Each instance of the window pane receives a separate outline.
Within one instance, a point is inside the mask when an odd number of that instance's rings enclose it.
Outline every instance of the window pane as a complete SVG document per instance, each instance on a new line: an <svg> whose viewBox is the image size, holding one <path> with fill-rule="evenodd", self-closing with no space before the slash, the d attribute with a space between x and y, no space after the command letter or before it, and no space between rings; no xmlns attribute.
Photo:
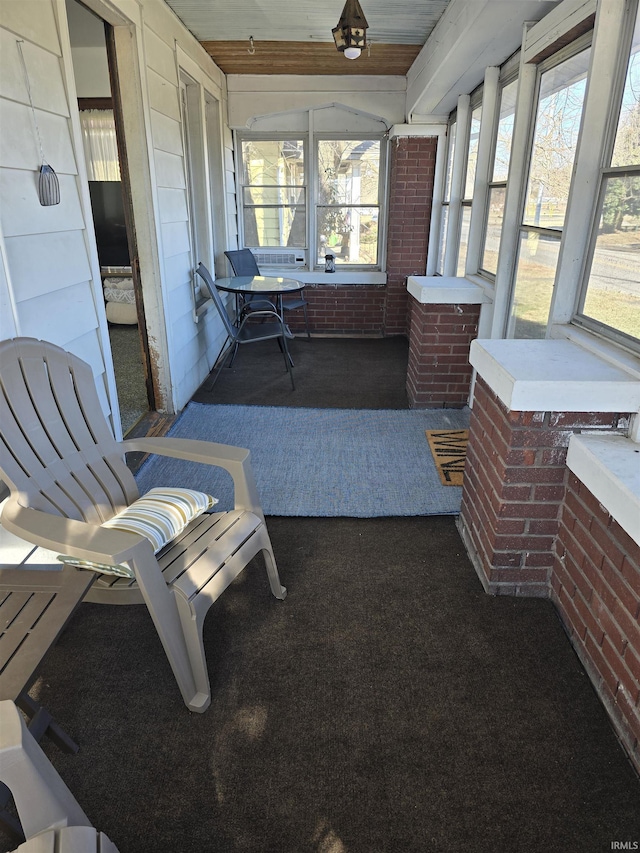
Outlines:
<svg viewBox="0 0 640 853"><path fill-rule="evenodd" d="M324 263L325 252L333 252L337 264L372 265L377 264L378 231L379 207L317 207L317 227L318 263Z"/></svg>
<svg viewBox="0 0 640 853"><path fill-rule="evenodd" d="M467 251L468 247L469 230L471 214L471 206L465 205L462 209L458 259L456 275L459 277L464 277L465 273Z"/></svg>
<svg viewBox="0 0 640 853"><path fill-rule="evenodd" d="M639 7L632 41L631 52L626 78L612 162L612 166L640 165L640 7Z"/></svg>
<svg viewBox="0 0 640 853"><path fill-rule="evenodd" d="M318 142L318 201L320 205L335 204L379 204L379 182L380 142L372 140L359 141L335 140L323 140Z"/></svg>
<svg viewBox="0 0 640 853"><path fill-rule="evenodd" d="M306 213L304 179L304 146L302 140L243 140L242 144L244 245L255 247L291 247L302 248L306 246Z"/></svg>
<svg viewBox="0 0 640 853"><path fill-rule="evenodd" d="M494 187L489 189L489 206L482 265L482 269L495 275L497 271L498 256L500 243L503 220L506 191L505 187Z"/></svg>
<svg viewBox="0 0 640 853"><path fill-rule="evenodd" d="M562 229L565 215L582 112L590 50L585 50L541 75L539 98L524 217L524 224Z"/></svg>
<svg viewBox="0 0 640 853"><path fill-rule="evenodd" d="M247 247L289 247L304 248L306 244L306 207L302 205L288 207L280 206L263 207L259 206L244 207L243 212L244 220L244 242Z"/></svg>
<svg viewBox="0 0 640 853"><path fill-rule="evenodd" d="M640 177L610 177L605 184L605 195L583 312L586 316L636 338L640 338Z"/></svg>
<svg viewBox="0 0 640 853"><path fill-rule="evenodd" d="M507 182L513 134L517 89L517 79L504 87L501 92L500 111L497 133L492 178L492 182Z"/></svg>
<svg viewBox="0 0 640 853"><path fill-rule="evenodd" d="M476 172L479 136L480 130L482 107L480 106L472 112L470 132L469 148L464 195L464 199L472 199Z"/></svg>
<svg viewBox="0 0 640 853"><path fill-rule="evenodd" d="M510 336L517 338L544 338L548 320L560 243L558 238L542 235L533 232L521 231L515 291L512 306Z"/></svg>
<svg viewBox="0 0 640 853"><path fill-rule="evenodd" d="M301 187L281 186L252 186L254 187L243 187L243 201L244 205L256 205L265 206L269 205L280 206L291 206L305 203L305 188Z"/></svg>
<svg viewBox="0 0 640 853"><path fill-rule="evenodd" d="M449 138L447 153L447 163L445 184L444 201L450 201L451 195L452 174L456 140L456 121L450 125L448 130Z"/></svg>
<svg viewBox="0 0 640 853"><path fill-rule="evenodd" d="M442 207L440 234L438 254L437 271L441 276L444 271L444 260L446 248L446 240L449 211L449 206L447 205Z"/></svg>
<svg viewBox="0 0 640 853"><path fill-rule="evenodd" d="M242 144L243 178L243 184L255 186L262 185L300 186L304 184L304 149L302 140L244 140Z"/></svg>

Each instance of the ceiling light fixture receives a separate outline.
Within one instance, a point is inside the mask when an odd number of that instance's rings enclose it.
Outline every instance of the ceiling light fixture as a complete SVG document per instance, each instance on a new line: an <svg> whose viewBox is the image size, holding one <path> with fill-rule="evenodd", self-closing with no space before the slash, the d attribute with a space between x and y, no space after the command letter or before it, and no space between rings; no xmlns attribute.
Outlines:
<svg viewBox="0 0 640 853"><path fill-rule="evenodd" d="M336 46L348 59L356 59L360 56L362 49L367 48L366 33L368 25L358 0L347 0L337 26L332 31Z"/></svg>

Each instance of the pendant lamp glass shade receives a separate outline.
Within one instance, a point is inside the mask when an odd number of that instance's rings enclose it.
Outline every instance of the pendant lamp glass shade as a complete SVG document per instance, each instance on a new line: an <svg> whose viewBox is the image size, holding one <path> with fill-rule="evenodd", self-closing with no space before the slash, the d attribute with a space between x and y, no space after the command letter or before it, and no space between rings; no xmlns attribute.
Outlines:
<svg viewBox="0 0 640 853"><path fill-rule="evenodd" d="M358 0L347 0L337 26L332 31L335 43L338 50L344 53L348 59L357 59L363 48L366 48L366 32L368 25Z"/></svg>

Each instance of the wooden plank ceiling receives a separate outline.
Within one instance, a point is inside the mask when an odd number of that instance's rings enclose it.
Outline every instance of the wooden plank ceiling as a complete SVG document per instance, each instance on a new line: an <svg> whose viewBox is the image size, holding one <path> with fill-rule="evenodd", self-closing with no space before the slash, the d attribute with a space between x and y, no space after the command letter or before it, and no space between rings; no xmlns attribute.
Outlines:
<svg viewBox="0 0 640 853"><path fill-rule="evenodd" d="M367 37L371 47L355 60L348 60L335 47L331 32L338 22L345 0L197 0L165 0L175 13L198 40L225 74L358 75L405 75L451 0L359 0L368 24Z"/></svg>
<svg viewBox="0 0 640 853"><path fill-rule="evenodd" d="M319 43L297 42L290 44L279 41L254 41L254 54L248 53L248 41L206 41L201 43L224 74L258 74L323 75L405 75L421 49L422 45L389 44L372 44L369 52L365 50L357 60L346 59L335 47L333 43Z"/></svg>

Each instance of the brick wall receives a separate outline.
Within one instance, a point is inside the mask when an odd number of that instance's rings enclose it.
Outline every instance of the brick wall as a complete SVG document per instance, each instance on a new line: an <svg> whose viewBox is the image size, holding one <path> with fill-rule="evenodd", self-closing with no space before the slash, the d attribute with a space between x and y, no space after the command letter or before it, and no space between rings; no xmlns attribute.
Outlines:
<svg viewBox="0 0 640 853"><path fill-rule="evenodd" d="M475 388L459 525L462 536L485 588L492 593L548 597L567 469L564 465L570 434L584 430L624 430L628 425L629 415L603 413L510 412L479 376Z"/></svg>
<svg viewBox="0 0 640 853"><path fill-rule="evenodd" d="M617 523L584 485L570 472L560 522L551 588L551 595L573 644L613 721L616 728L636 767L640 770L640 569L640 548Z"/></svg>
<svg viewBox="0 0 640 853"><path fill-rule="evenodd" d="M384 327L386 335L407 334L409 297L406 288L406 277L413 274L421 275L425 273L433 191L437 137L420 138L398 138L391 141L389 202L387 250L387 294Z"/></svg>
<svg viewBox="0 0 640 853"><path fill-rule="evenodd" d="M410 311L409 352L407 376L407 391L410 408L425 408L460 407L468 402L472 372L469 362L469 352L471 341L477 337L480 305L470 305L422 304L410 296Z"/></svg>
<svg viewBox="0 0 640 853"><path fill-rule="evenodd" d="M307 311L311 333L324 334L367 335L382 335L384 330L384 318L386 295L385 285L309 285L302 291L308 303ZM304 332L304 315L301 310L287 313L286 321L293 332L300 333Z"/></svg>
<svg viewBox="0 0 640 853"><path fill-rule="evenodd" d="M321 284L305 288L304 295L308 302L309 323L312 333L355 335L408 335L408 295L406 289L406 277L411 274L425 274L432 199L437 137L423 138L402 138L391 141L387 247L387 286ZM305 329L302 311L287 314L287 321L293 332L300 333Z"/></svg>

